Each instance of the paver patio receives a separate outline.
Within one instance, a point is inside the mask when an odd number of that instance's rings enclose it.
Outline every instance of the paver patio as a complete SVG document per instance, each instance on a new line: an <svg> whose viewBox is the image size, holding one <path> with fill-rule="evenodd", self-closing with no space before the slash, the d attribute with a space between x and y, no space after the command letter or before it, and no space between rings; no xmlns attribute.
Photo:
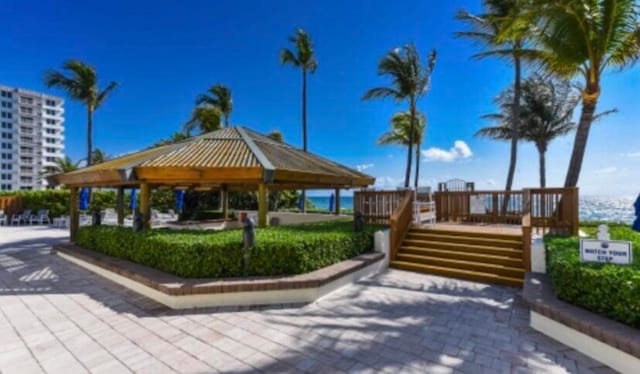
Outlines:
<svg viewBox="0 0 640 374"><path fill-rule="evenodd" d="M322 373L358 372L474 373L606 373L612 371L587 357L528 328L528 311L521 300L519 290L392 270L381 275L344 288L312 304L257 308L221 308L173 311L48 253L51 243L66 240L67 231L38 227L0 227L0 373L166 373L176 372L193 373L315 372Z"/></svg>

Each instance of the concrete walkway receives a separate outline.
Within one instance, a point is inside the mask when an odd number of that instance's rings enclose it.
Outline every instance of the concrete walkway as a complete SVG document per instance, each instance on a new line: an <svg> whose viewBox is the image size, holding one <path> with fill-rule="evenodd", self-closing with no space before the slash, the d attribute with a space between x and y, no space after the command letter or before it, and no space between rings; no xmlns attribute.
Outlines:
<svg viewBox="0 0 640 374"><path fill-rule="evenodd" d="M0 227L0 373L173 373L230 373L279 372L355 373L376 372L399 373L608 373L610 369L528 328L528 312L520 299L518 290L397 271L393 271L342 289L312 304L301 306L285 305L275 308L212 309L175 312L137 295L48 253L50 243L66 239L66 231L39 227L23 228Z"/></svg>

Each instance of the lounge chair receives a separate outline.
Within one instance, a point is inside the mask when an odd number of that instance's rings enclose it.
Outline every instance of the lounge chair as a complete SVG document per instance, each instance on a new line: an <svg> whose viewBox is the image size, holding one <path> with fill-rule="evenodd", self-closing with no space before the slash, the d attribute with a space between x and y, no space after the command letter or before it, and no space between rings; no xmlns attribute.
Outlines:
<svg viewBox="0 0 640 374"><path fill-rule="evenodd" d="M84 212L79 215L79 225L82 226L88 226L92 224L92 217L93 216L85 214Z"/></svg>
<svg viewBox="0 0 640 374"><path fill-rule="evenodd" d="M45 209L42 210L39 210L37 214L33 215L30 216L29 220L30 224L38 223L39 224L44 224L46 221L46 225L51 223L49 216L49 211Z"/></svg>
<svg viewBox="0 0 640 374"><path fill-rule="evenodd" d="M21 213L18 213L13 215L11 220L11 224L14 225L20 225L23 221L24 223L28 223L30 222L31 214L31 210L25 210Z"/></svg>
<svg viewBox="0 0 640 374"><path fill-rule="evenodd" d="M117 214L114 208L107 208L101 212L101 217L103 225L104 224L116 224L117 222Z"/></svg>
<svg viewBox="0 0 640 374"><path fill-rule="evenodd" d="M7 225L9 224L9 220L7 215L4 212L4 210L0 210L0 225Z"/></svg>

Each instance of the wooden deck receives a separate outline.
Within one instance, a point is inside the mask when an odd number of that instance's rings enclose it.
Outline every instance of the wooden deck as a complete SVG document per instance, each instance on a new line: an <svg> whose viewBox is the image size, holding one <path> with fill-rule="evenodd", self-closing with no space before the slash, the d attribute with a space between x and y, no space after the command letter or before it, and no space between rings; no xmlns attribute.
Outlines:
<svg viewBox="0 0 640 374"><path fill-rule="evenodd" d="M522 235L522 227L518 225L498 224L482 223L436 223L438 224L424 225L419 225L420 228L437 230L441 230L461 232L484 233L514 235Z"/></svg>

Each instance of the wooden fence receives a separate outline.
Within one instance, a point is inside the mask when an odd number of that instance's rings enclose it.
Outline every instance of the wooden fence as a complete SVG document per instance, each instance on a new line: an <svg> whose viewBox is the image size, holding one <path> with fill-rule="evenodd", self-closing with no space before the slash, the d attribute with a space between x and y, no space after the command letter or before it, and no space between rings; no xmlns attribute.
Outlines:
<svg viewBox="0 0 640 374"><path fill-rule="evenodd" d="M23 210L23 200L21 196L14 195L12 196L0 196L0 210L3 210L5 214L10 216L13 214Z"/></svg>
<svg viewBox="0 0 640 374"><path fill-rule="evenodd" d="M400 190L398 191L356 191L354 194L354 212L362 212L366 223L385 224L390 224L390 218L399 206L405 196L407 191Z"/></svg>
<svg viewBox="0 0 640 374"><path fill-rule="evenodd" d="M413 210L413 191L404 191L402 200L390 218L390 260L394 260L403 240L411 226Z"/></svg>
<svg viewBox="0 0 640 374"><path fill-rule="evenodd" d="M523 225L523 216L527 215L532 232L539 233L552 233L577 235L579 227L579 204L578 200L579 192L577 188L534 188L518 191L442 191L434 193L433 198L436 204L436 212L437 222L477 223ZM398 208L406 195L406 191L357 191L354 195L354 211L363 212L366 223L389 224L392 216ZM423 200L418 195L418 201Z"/></svg>

